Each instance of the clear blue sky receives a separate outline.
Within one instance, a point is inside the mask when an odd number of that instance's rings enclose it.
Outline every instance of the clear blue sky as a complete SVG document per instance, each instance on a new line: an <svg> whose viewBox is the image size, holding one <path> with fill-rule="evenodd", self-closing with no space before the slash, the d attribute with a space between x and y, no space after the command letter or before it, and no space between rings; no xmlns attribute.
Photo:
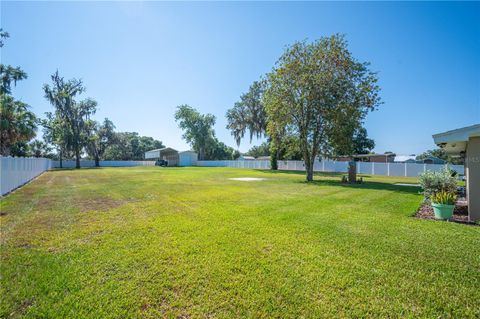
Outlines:
<svg viewBox="0 0 480 319"><path fill-rule="evenodd" d="M175 106L186 103L217 117L216 132L219 139L232 146L234 142L226 128L225 113L252 82L271 69L285 46L297 40L314 39L335 33L346 33L352 53L360 60L371 62L372 69L379 71L384 104L367 118L366 124L369 134L376 142L375 152L393 151L402 154L419 153L434 146L431 134L480 122L480 3L413 3L296 3L274 2L252 3L168 3L84 2L66 3L56 2L34 3L1 1L1 25L11 36L2 51L2 63L20 66L28 73L29 78L19 83L13 92L16 97L28 103L39 116L52 109L43 97L42 86L57 69L67 78L82 78L87 88L86 96L95 98L100 104L96 119L111 118L120 131L133 131L160 139L167 145L183 150L187 148L173 117ZM245 139L239 149L246 152L250 145Z"/></svg>

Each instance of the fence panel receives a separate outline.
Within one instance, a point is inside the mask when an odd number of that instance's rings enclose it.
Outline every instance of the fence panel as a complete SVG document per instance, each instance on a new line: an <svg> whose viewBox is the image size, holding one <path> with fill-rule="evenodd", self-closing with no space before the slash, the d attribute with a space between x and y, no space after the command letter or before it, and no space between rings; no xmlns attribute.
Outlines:
<svg viewBox="0 0 480 319"><path fill-rule="evenodd" d="M372 172L373 170L373 174L371 175L380 175L389 176L389 164L391 163L374 163L372 162L373 167Z"/></svg>
<svg viewBox="0 0 480 319"><path fill-rule="evenodd" d="M445 165L439 164L396 163L359 162L357 162L357 172L361 174L391 176L400 176L417 177L426 170L439 171L445 168ZM226 161L198 161L197 166L220 167L248 168L255 169L270 169L270 162L267 160L248 160ZM314 171L319 172L335 172L344 173L348 172L348 162L327 160L315 160L314 165ZM278 170L304 171L305 167L303 161L280 160L278 163ZM456 170L460 175L464 174L464 165L449 165L450 168Z"/></svg>
<svg viewBox="0 0 480 319"><path fill-rule="evenodd" d="M410 163L406 163L406 176L414 177L418 176L423 173L426 169L426 165L424 164ZM441 165L442 167L444 166L442 165Z"/></svg>
<svg viewBox="0 0 480 319"><path fill-rule="evenodd" d="M2 196L23 185L52 167L52 163L51 159L39 158L5 157L0 157L0 191Z"/></svg>
<svg viewBox="0 0 480 319"><path fill-rule="evenodd" d="M389 176L405 176L405 163L387 163L387 164L389 168Z"/></svg>
<svg viewBox="0 0 480 319"><path fill-rule="evenodd" d="M100 167L123 167L144 166L154 166L156 162L152 161L100 161L99 163ZM80 160L80 166L84 168L87 167L95 167L95 160ZM75 168L76 164L75 160L65 160L61 162L63 168ZM60 168L60 161L52 161L52 167L56 168Z"/></svg>

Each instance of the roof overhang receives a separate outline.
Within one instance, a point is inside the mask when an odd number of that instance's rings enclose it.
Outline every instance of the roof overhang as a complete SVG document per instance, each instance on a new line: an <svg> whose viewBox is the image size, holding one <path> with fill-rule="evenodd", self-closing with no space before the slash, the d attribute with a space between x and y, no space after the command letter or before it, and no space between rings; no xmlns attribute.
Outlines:
<svg viewBox="0 0 480 319"><path fill-rule="evenodd" d="M172 148L168 147L164 148L163 148L159 150L161 153L174 152L178 152L178 151Z"/></svg>
<svg viewBox="0 0 480 319"><path fill-rule="evenodd" d="M438 146L443 149L448 153L453 155L457 155L465 152L468 141L470 137L480 136L480 124L470 126L461 128L433 135L434 143Z"/></svg>
<svg viewBox="0 0 480 319"><path fill-rule="evenodd" d="M145 152L145 159L152 159L161 158L162 155L165 155L173 153L178 153L178 151L172 148L168 147L165 147L167 148L156 149Z"/></svg>

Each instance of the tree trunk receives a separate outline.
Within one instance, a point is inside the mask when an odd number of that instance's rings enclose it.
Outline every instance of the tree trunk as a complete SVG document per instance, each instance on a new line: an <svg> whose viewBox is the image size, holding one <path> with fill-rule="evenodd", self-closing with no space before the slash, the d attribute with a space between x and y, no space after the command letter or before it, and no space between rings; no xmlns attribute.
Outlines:
<svg viewBox="0 0 480 319"><path fill-rule="evenodd" d="M356 178L356 162L352 161L349 162L348 171L348 182L351 183L356 183L357 179Z"/></svg>
<svg viewBox="0 0 480 319"><path fill-rule="evenodd" d="M275 149L275 151L271 153L271 159L270 163L272 171L273 170L278 170L278 164L279 150L277 149Z"/></svg>
<svg viewBox="0 0 480 319"><path fill-rule="evenodd" d="M305 162L306 176L306 180L310 182L311 181L313 181L313 167L314 159L307 157L306 161Z"/></svg>
<svg viewBox="0 0 480 319"><path fill-rule="evenodd" d="M63 153L61 148L59 151L59 160L60 168L63 168Z"/></svg>
<svg viewBox="0 0 480 319"><path fill-rule="evenodd" d="M75 150L76 164L76 168L79 169L80 167L80 148L77 146Z"/></svg>
<svg viewBox="0 0 480 319"><path fill-rule="evenodd" d="M11 152L11 148L9 146L6 146L2 147L2 155L5 156L10 156Z"/></svg>
<svg viewBox="0 0 480 319"><path fill-rule="evenodd" d="M97 167L101 166L99 164L99 158L97 154L95 157L95 166Z"/></svg>

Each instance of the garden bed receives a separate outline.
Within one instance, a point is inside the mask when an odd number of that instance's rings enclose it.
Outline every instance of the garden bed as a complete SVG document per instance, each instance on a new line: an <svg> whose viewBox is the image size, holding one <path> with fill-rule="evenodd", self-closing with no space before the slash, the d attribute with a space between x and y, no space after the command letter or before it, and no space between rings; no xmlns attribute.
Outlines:
<svg viewBox="0 0 480 319"><path fill-rule="evenodd" d="M460 223L480 226L480 225L475 223L468 220L468 207L464 198L459 198L457 201L452 218L447 221ZM434 215L433 209L431 205L430 201L426 200L420 206L416 212L415 217L417 218L426 219L437 220Z"/></svg>

